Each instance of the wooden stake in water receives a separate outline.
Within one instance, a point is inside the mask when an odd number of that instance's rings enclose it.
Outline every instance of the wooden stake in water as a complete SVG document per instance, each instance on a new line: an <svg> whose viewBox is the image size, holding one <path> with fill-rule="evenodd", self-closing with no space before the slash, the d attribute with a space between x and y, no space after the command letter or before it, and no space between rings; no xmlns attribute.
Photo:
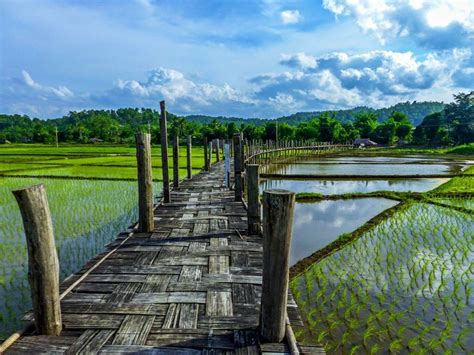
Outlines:
<svg viewBox="0 0 474 355"><path fill-rule="evenodd" d="M208 141L207 137L204 137L203 144L204 153L204 157L205 171L209 171L210 170L210 166L208 152Z"/></svg>
<svg viewBox="0 0 474 355"><path fill-rule="evenodd" d="M153 190L152 171L151 148L151 135L148 133L138 133L136 136L136 154L137 160L138 182L139 208L139 230L142 232L152 232L154 227L153 216Z"/></svg>
<svg viewBox="0 0 474 355"><path fill-rule="evenodd" d="M167 127L167 121L166 114L165 101L161 101L160 104L161 113L160 120L160 127L161 147L162 165L163 187L163 202L167 203L171 202L170 193L169 176L168 153Z"/></svg>
<svg viewBox="0 0 474 355"><path fill-rule="evenodd" d="M263 273L261 307L261 322L260 327L262 340L269 342L280 342L284 339L289 276L289 267L291 236L293 220L293 214L295 202L295 193L284 190L268 190L263 192Z"/></svg>
<svg viewBox="0 0 474 355"><path fill-rule="evenodd" d="M28 276L31 292L36 331L40 335L61 335L62 325L59 292L59 264L55 244L52 221L45 188L43 184L13 191L21 212L25 232L28 254Z"/></svg>

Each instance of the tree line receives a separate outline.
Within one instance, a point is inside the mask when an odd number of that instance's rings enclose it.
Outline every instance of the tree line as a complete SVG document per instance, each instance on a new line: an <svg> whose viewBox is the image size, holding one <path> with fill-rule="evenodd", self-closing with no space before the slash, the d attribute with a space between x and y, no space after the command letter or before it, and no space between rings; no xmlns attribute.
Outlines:
<svg viewBox="0 0 474 355"><path fill-rule="evenodd" d="M218 138L231 138L234 133L242 131L246 139L314 140L341 143L360 138L369 138L379 144L393 145L397 143L429 146L454 145L472 142L474 134L474 92L454 94L454 102L447 105L440 111L427 115L416 128L411 117L405 113L394 110L382 120L374 109L355 111L350 119L339 117L340 112L322 112L299 122L279 120L245 120L237 118L215 118L211 119L207 116L197 116L181 117L168 112L170 136L177 135L184 139L189 134L199 141L205 137L209 139ZM138 131L147 131L151 133L154 141L159 143L159 112L152 109L125 108L116 110L86 110L78 112L71 112L62 118L43 120L22 115L0 115L0 143L12 142L54 143L57 137L59 142L86 143L100 141L117 144L132 144L134 140L134 133Z"/></svg>

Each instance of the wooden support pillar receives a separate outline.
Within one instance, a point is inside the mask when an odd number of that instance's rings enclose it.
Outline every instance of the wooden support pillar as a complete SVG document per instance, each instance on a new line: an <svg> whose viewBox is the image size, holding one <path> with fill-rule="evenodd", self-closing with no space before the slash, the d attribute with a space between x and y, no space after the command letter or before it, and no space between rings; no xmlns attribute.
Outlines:
<svg viewBox="0 0 474 355"><path fill-rule="evenodd" d="M139 230L142 232L152 232L154 227L153 216L153 192L152 171L151 148L151 135L148 133L138 133L136 136L136 155L137 161L138 183L139 207Z"/></svg>
<svg viewBox="0 0 474 355"><path fill-rule="evenodd" d="M171 202L170 192L169 177L168 152L167 126L166 110L165 105L165 101L161 101L160 104L161 115L160 118L160 128L161 144L162 166L163 188L163 202L167 203Z"/></svg>
<svg viewBox="0 0 474 355"><path fill-rule="evenodd" d="M173 188L176 189L179 187L179 137L176 133L173 140Z"/></svg>
<svg viewBox="0 0 474 355"><path fill-rule="evenodd" d="M262 340L269 342L280 342L284 339L289 277L289 266L291 239L291 235L293 220L293 214L295 203L295 193L284 190L268 190L263 192L263 273L261 307L261 320L260 327Z"/></svg>
<svg viewBox="0 0 474 355"><path fill-rule="evenodd" d="M220 160L219 142L221 140L217 139L215 141L215 148L216 162L219 162Z"/></svg>
<svg viewBox="0 0 474 355"><path fill-rule="evenodd" d="M190 179L192 178L192 136L190 135L188 135L187 140L187 178Z"/></svg>
<svg viewBox="0 0 474 355"><path fill-rule="evenodd" d="M60 335L62 328L59 288L59 264L55 244L53 226L45 188L43 184L13 191L21 212L25 232L28 255L28 278L31 292L36 332L41 335L51 335L56 336Z"/></svg>
<svg viewBox="0 0 474 355"><path fill-rule="evenodd" d="M208 141L207 137L204 137L203 141L204 159L204 169L205 171L209 171L210 169L210 165L208 153Z"/></svg>
<svg viewBox="0 0 474 355"><path fill-rule="evenodd" d="M242 134L238 133L233 136L234 161L234 173L235 195L235 201L242 201L243 191L242 180L241 178L243 157L242 150L241 139L241 135Z"/></svg>
<svg viewBox="0 0 474 355"><path fill-rule="evenodd" d="M230 147L228 143L225 143L224 146L224 171L225 177L224 175L225 180L225 184L228 189L230 186Z"/></svg>
<svg viewBox="0 0 474 355"><path fill-rule="evenodd" d="M259 197L259 165L255 164L248 164L246 171L247 187L248 205L247 214L248 224L248 228L249 234L253 235L261 233L260 206Z"/></svg>

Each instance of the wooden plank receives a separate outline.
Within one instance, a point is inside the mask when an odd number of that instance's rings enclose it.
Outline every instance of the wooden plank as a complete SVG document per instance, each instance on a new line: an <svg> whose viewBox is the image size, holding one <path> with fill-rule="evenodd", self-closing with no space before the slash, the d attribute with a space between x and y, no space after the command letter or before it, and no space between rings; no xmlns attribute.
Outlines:
<svg viewBox="0 0 474 355"><path fill-rule="evenodd" d="M134 315L129 315L125 317L113 340L112 345L144 345L153 324L155 318L154 316Z"/></svg>
<svg viewBox="0 0 474 355"><path fill-rule="evenodd" d="M107 342L112 336L116 332L113 330L94 330L88 329L67 349L66 354L70 355L77 354L86 354L97 353Z"/></svg>
<svg viewBox="0 0 474 355"><path fill-rule="evenodd" d="M231 292L213 291L208 291L207 294L206 311L206 315L211 316L229 316L233 314L232 303L232 296Z"/></svg>
<svg viewBox="0 0 474 355"><path fill-rule="evenodd" d="M147 304L160 303L206 303L206 292L157 292L155 293L141 293L135 294L134 298L132 299L131 303Z"/></svg>

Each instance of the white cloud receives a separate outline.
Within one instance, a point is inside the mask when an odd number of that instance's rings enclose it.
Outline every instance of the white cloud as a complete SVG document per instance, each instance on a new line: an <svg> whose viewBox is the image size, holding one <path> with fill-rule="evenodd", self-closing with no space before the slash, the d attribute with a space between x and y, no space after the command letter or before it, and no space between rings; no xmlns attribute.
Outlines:
<svg viewBox="0 0 474 355"><path fill-rule="evenodd" d="M280 16L281 20L285 25L290 24L295 24L301 21L301 16L298 10L285 10L280 13Z"/></svg>
<svg viewBox="0 0 474 355"><path fill-rule="evenodd" d="M292 67L296 67L302 69L308 69L306 68L313 69L317 66L316 58L303 52L300 52L295 54L282 54L280 63Z"/></svg>
<svg viewBox="0 0 474 355"><path fill-rule="evenodd" d="M466 45L472 42L474 27L474 8L472 0L323 0L323 6L338 16L350 16L354 18L362 30L374 34L383 44L388 39L399 37L409 37L423 46L438 49L452 48Z"/></svg>
<svg viewBox="0 0 474 355"><path fill-rule="evenodd" d="M452 94L472 85L474 74L474 60L471 49L456 49L451 51L417 56L411 52L376 51L354 54L338 52L319 57L302 52L282 55L280 63L288 67L285 71L261 74L249 80L249 88L244 91L225 83L217 84L202 80L198 81L174 69L160 68L149 71L145 80L130 79L117 81L110 89L92 93L73 94L66 86L49 86L36 82L27 71L23 71L20 78L11 80L0 88L2 100L2 110L7 113L23 113L43 117L59 116L71 110L99 108L142 107L158 108L159 101L166 100L170 111L179 114L194 114L227 115L249 117L275 117L299 111L333 110L362 106L382 107L408 100L451 100Z"/></svg>
<svg viewBox="0 0 474 355"><path fill-rule="evenodd" d="M26 70L22 70L22 77L25 84L29 87L41 93L46 94L52 94L60 98L66 98L74 96L74 95L67 87L63 86L56 87L48 86L43 86L37 83L33 80L31 76Z"/></svg>

